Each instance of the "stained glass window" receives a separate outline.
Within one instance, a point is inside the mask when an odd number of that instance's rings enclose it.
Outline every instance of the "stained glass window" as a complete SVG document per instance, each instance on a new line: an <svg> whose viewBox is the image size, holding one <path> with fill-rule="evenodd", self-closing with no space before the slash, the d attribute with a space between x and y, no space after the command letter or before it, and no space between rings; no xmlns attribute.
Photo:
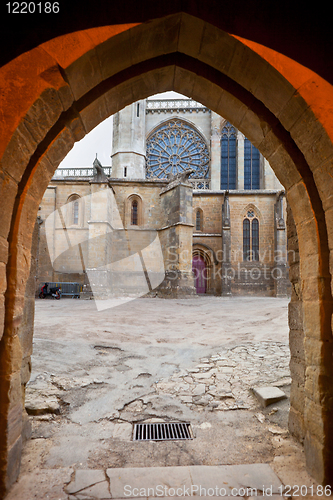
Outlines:
<svg viewBox="0 0 333 500"><path fill-rule="evenodd" d="M206 143L200 133L183 120L177 119L172 119L164 123L152 134L147 138L147 147L146 178L168 178L170 174L175 175L189 169L196 170L190 177L197 178L209 178L209 152Z"/></svg>
<svg viewBox="0 0 333 500"><path fill-rule="evenodd" d="M237 145L236 134L236 130L228 121L222 129L221 140L221 189L236 189L236 153Z"/></svg>
<svg viewBox="0 0 333 500"><path fill-rule="evenodd" d="M243 222L243 260L245 261L250 260L250 220L248 219L244 219Z"/></svg>
<svg viewBox="0 0 333 500"><path fill-rule="evenodd" d="M73 204L73 224L78 224L79 220L79 202L77 199Z"/></svg>
<svg viewBox="0 0 333 500"><path fill-rule="evenodd" d="M243 261L259 261L259 220L256 218L251 219L245 218L243 221Z"/></svg>
<svg viewBox="0 0 333 500"><path fill-rule="evenodd" d="M257 261L259 261L259 222L256 218L252 220L252 247L252 260Z"/></svg>
<svg viewBox="0 0 333 500"><path fill-rule="evenodd" d="M131 211L131 224L134 225L138 225L138 204L137 200L135 200L132 202Z"/></svg>
<svg viewBox="0 0 333 500"><path fill-rule="evenodd" d="M202 217L202 213L201 209L197 209L196 214L196 230L198 231L202 231L202 221L203 223Z"/></svg>
<svg viewBox="0 0 333 500"><path fill-rule="evenodd" d="M250 141L245 137L244 144L244 188L249 190L254 189L260 189L260 154L258 149L254 147Z"/></svg>

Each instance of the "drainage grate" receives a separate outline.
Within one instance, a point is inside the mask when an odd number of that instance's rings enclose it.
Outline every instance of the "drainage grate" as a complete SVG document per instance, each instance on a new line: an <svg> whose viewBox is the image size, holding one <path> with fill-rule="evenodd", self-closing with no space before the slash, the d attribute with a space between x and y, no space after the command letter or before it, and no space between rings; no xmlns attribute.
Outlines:
<svg viewBox="0 0 333 500"><path fill-rule="evenodd" d="M193 439L193 434L191 428L190 423L186 422L164 422L162 423L142 423L134 424L133 435L133 441L141 441L152 440L157 441L174 440L178 440Z"/></svg>

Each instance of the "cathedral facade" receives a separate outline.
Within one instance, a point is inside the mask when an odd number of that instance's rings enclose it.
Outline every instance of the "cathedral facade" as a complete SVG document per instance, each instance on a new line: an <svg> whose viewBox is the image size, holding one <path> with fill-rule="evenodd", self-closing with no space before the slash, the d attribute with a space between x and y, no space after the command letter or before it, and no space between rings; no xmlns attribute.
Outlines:
<svg viewBox="0 0 333 500"><path fill-rule="evenodd" d="M104 168L96 158L91 168L58 169L45 193L38 216L39 242L37 282L77 282L83 286L83 293L105 296L136 293L172 297L180 297L194 294L286 296L289 285L287 269L286 204L283 189L267 161L245 136L225 119L192 99L160 99L155 98L135 102L113 116L112 165Z"/></svg>

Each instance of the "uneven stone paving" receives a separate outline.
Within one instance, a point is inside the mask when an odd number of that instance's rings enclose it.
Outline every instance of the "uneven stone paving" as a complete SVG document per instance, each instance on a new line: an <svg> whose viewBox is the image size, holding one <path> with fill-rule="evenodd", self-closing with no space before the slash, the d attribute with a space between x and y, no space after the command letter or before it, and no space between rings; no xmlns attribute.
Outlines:
<svg viewBox="0 0 333 500"><path fill-rule="evenodd" d="M245 409L257 409L257 402L251 392L252 388L264 385L272 385L276 387L288 386L291 382L289 367L290 354L288 346L281 343L262 342L256 343L241 344L230 348L225 348L209 358L201 358L199 364L188 370L182 370L172 375L169 379L158 382L153 386L158 394L168 394L186 404L191 410L202 411L204 406L211 411Z"/></svg>
<svg viewBox="0 0 333 500"><path fill-rule="evenodd" d="M25 445L21 475L7 500L110 498L110 471L139 471L143 474L152 474L166 467L174 474L176 469L198 467L213 471L214 467L259 464L270 464L271 469L284 484L314 484L305 471L303 448L290 436L287 429L290 388L288 334L286 315L287 301L282 299L232 298L205 297L198 299L164 301L156 299L141 299L98 315L91 302L66 300L37 302L32 377L27 387L26 404L32 427L32 439ZM132 442L132 423L142 422L187 421L191 423L194 439L184 441L154 442ZM263 386L279 387L286 394L286 398L264 408L251 390ZM74 485L80 480L86 481L84 487Z"/></svg>

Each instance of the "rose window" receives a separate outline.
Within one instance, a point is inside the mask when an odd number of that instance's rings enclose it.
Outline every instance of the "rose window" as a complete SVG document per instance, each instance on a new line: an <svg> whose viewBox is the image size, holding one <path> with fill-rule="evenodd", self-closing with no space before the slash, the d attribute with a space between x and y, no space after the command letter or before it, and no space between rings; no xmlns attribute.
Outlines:
<svg viewBox="0 0 333 500"><path fill-rule="evenodd" d="M146 178L167 178L171 175L181 173L189 169L196 170L190 177L197 178L209 178L209 154L207 146L201 134L195 130L184 121L177 119L172 119L160 126L147 140L147 151L146 174Z"/></svg>

